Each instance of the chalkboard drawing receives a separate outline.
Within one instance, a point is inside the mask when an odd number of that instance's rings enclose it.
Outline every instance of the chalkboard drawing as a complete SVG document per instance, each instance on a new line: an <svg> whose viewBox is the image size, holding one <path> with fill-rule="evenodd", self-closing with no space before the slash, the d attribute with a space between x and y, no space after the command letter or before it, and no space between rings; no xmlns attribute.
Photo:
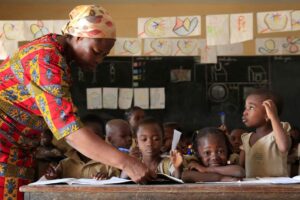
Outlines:
<svg viewBox="0 0 300 200"><path fill-rule="evenodd" d="M130 108L132 104L133 94L133 89L131 88L119 88L119 101L118 99L119 104L119 108L122 109L128 109Z"/></svg>
<svg viewBox="0 0 300 200"><path fill-rule="evenodd" d="M26 21L25 22L25 38L26 40L30 40L38 38L51 32L53 32L53 21L49 20L43 20L45 21L39 20L36 21L32 20L28 20Z"/></svg>
<svg viewBox="0 0 300 200"><path fill-rule="evenodd" d="M214 82L227 82L228 78L228 74L225 68L223 67L222 62L219 62L219 64L213 65L211 68L211 81Z"/></svg>
<svg viewBox="0 0 300 200"><path fill-rule="evenodd" d="M283 48L283 54L292 54L290 55L296 54L300 54L300 38L298 37L287 37L285 42L284 42L282 46Z"/></svg>
<svg viewBox="0 0 300 200"><path fill-rule="evenodd" d="M134 88L134 106L138 106L144 109L149 109L149 88Z"/></svg>
<svg viewBox="0 0 300 200"><path fill-rule="evenodd" d="M176 55L193 56L199 56L199 47L200 49L199 40L197 39L177 39L179 40L175 40L176 45L174 45L173 51L172 55Z"/></svg>
<svg viewBox="0 0 300 200"><path fill-rule="evenodd" d="M200 62L203 64L212 63L217 63L217 50L216 46L207 46L206 41L207 40L200 40L200 52L201 58Z"/></svg>
<svg viewBox="0 0 300 200"><path fill-rule="evenodd" d="M176 17L175 26L174 24L173 31L174 33L179 36L185 36L183 37L199 35L201 34L201 26L200 22L201 20L200 16L192 16L188 17Z"/></svg>
<svg viewBox="0 0 300 200"><path fill-rule="evenodd" d="M24 33L24 22L22 21L1 21L0 26L2 30L0 32L2 32L4 36L4 38L2 39L8 40L23 41L25 40Z"/></svg>
<svg viewBox="0 0 300 200"><path fill-rule="evenodd" d="M248 66L248 81L251 82L262 83L266 83L267 81L267 74L263 66L259 66L260 65L256 66Z"/></svg>
<svg viewBox="0 0 300 200"><path fill-rule="evenodd" d="M201 34L201 20L200 16L179 16L175 17L162 17L142 18L138 18L138 37L145 38L160 38L179 37L196 36Z"/></svg>
<svg viewBox="0 0 300 200"><path fill-rule="evenodd" d="M141 55L141 40L136 38L117 38L116 43L115 41L114 51L114 55L117 56L136 56Z"/></svg>
<svg viewBox="0 0 300 200"><path fill-rule="evenodd" d="M257 13L257 21L258 33L263 33L278 32L291 31L291 11L289 10L287 11L265 12L263 12Z"/></svg>
<svg viewBox="0 0 300 200"><path fill-rule="evenodd" d="M229 44L229 38L230 40L229 33L229 15L207 15L206 18L206 31L207 45L209 46L222 45Z"/></svg>
<svg viewBox="0 0 300 200"><path fill-rule="evenodd" d="M217 55L220 56L220 55L224 56L227 55L225 56L234 55L243 55L244 53L244 48L243 43L236 43L234 44L222 45L218 45L217 48Z"/></svg>
<svg viewBox="0 0 300 200"><path fill-rule="evenodd" d="M300 10L295 10L291 12L292 22L292 30L295 31L300 30Z"/></svg>
<svg viewBox="0 0 300 200"><path fill-rule="evenodd" d="M101 109L102 107L102 89L100 88L88 88L86 89L87 95L87 109Z"/></svg>
<svg viewBox="0 0 300 200"><path fill-rule="evenodd" d="M259 55L275 55L282 54L282 49L283 49L282 45L284 40L284 38L258 38L260 39L256 39L256 54Z"/></svg>
<svg viewBox="0 0 300 200"><path fill-rule="evenodd" d="M213 102L223 102L227 100L229 93L227 85L222 83L217 83L210 85L210 87L208 89L208 95L209 99Z"/></svg>
<svg viewBox="0 0 300 200"><path fill-rule="evenodd" d="M144 51L143 55L148 56L170 56L172 55L173 41L172 39L145 39L144 42Z"/></svg>
<svg viewBox="0 0 300 200"><path fill-rule="evenodd" d="M103 88L103 108L106 109L117 109L118 105L118 88Z"/></svg>
<svg viewBox="0 0 300 200"><path fill-rule="evenodd" d="M165 88L150 88L150 108L153 109L164 109L165 107Z"/></svg>
<svg viewBox="0 0 300 200"><path fill-rule="evenodd" d="M187 69L172 69L170 72L170 76L171 82L178 82L191 81L191 70Z"/></svg>
<svg viewBox="0 0 300 200"><path fill-rule="evenodd" d="M238 43L253 39L253 13L241 13L239 14L231 14L230 17L230 42L231 44L236 43Z"/></svg>

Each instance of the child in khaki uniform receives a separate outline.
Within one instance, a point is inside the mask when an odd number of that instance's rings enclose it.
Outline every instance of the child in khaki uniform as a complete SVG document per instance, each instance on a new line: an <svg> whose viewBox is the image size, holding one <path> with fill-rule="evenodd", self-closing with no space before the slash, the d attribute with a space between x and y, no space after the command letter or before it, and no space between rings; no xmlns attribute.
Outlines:
<svg viewBox="0 0 300 200"><path fill-rule="evenodd" d="M288 176L287 158L289 150L291 146L291 141L289 135L290 125L287 123L281 123L278 116L281 112L282 103L277 95L267 90L261 89L253 91L246 99L245 108L243 115L243 121L247 127L256 128L255 132L245 133L242 136L243 145L241 147L242 149L240 155L240 165L245 166L246 174L246 178L261 177L279 177Z"/></svg>

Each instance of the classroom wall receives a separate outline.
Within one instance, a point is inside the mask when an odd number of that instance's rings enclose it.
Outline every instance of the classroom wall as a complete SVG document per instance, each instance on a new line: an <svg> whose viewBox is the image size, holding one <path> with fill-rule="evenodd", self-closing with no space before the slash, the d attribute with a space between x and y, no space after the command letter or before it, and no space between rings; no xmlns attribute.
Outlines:
<svg viewBox="0 0 300 200"><path fill-rule="evenodd" d="M144 3L130 3L130 1L124 1L128 3L115 3L115 0L110 3L101 3L101 1L63 1L63 2L55 0L49 1L37 1L31 0L35 3L27 3L31 1L22 1L12 0L10 1L2 0L0 7L0 20L17 20L40 19L66 19L70 10L75 6L79 4L88 4L93 3L103 5L111 14L116 21L118 37L136 37L137 33L137 18L142 17L180 16L189 15L201 15L202 19L202 31L201 38L205 38L205 15L216 14L225 14L247 12L259 12L268 11L300 9L300 3L254 3L250 4L244 3L195 3L195 1L188 3L162 3ZM281 33L257 34L256 31L256 17L254 17L254 37L282 37L291 35L292 36L300 36L300 31L286 32ZM255 40L244 42L245 55L255 55Z"/></svg>

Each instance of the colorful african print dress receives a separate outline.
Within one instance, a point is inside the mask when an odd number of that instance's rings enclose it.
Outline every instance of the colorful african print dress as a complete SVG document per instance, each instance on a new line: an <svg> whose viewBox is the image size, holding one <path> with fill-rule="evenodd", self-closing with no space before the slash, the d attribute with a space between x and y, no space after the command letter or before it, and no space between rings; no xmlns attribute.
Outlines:
<svg viewBox="0 0 300 200"><path fill-rule="evenodd" d="M53 34L48 34L21 47L18 52L11 57L5 60L0 66L0 199L8 200L23 199L23 194L18 191L19 187L28 183L34 178L34 159L33 152L39 143L40 139L40 134L44 129L49 128L58 140L82 127L80 120L77 118L73 111L73 105L69 89L71 80L70 69L65 60L63 48L57 41L57 35Z"/></svg>

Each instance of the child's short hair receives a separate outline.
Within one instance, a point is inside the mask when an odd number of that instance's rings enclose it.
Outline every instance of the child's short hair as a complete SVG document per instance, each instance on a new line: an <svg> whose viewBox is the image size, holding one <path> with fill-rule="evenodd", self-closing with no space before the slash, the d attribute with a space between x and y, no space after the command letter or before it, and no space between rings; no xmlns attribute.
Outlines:
<svg viewBox="0 0 300 200"><path fill-rule="evenodd" d="M136 131L140 128L139 127L146 125L156 125L158 126L160 131L161 131L162 137L163 139L164 135L164 130L162 124L157 120L151 117L148 117L144 119L140 122L139 121L138 127Z"/></svg>
<svg viewBox="0 0 300 200"><path fill-rule="evenodd" d="M128 120L129 120L129 119L131 116L135 111L139 111L139 110L143 111L143 109L141 107L135 106L133 107L132 107L125 111L125 119Z"/></svg>
<svg viewBox="0 0 300 200"><path fill-rule="evenodd" d="M200 129L195 136L193 143L193 147L194 151L199 158L198 151L198 143L199 139L207 137L209 135L214 135L221 138L225 141L225 144L227 148L228 152L228 158L233 151L232 148L232 146L228 138L224 132L218 128L214 127L205 127L207 128Z"/></svg>
<svg viewBox="0 0 300 200"><path fill-rule="evenodd" d="M100 125L103 132L103 135L105 135L105 124L101 117L95 114L90 114L92 113L88 114L82 117L81 120L81 121L83 124L88 123L98 123Z"/></svg>
<svg viewBox="0 0 300 200"><path fill-rule="evenodd" d="M277 108L278 115L280 115L282 113L283 105L283 101L281 96L273 91L272 91L268 89L263 88L259 88L252 91L247 95L247 97L252 95L256 95L262 97L263 97L264 100L271 99L275 104Z"/></svg>

